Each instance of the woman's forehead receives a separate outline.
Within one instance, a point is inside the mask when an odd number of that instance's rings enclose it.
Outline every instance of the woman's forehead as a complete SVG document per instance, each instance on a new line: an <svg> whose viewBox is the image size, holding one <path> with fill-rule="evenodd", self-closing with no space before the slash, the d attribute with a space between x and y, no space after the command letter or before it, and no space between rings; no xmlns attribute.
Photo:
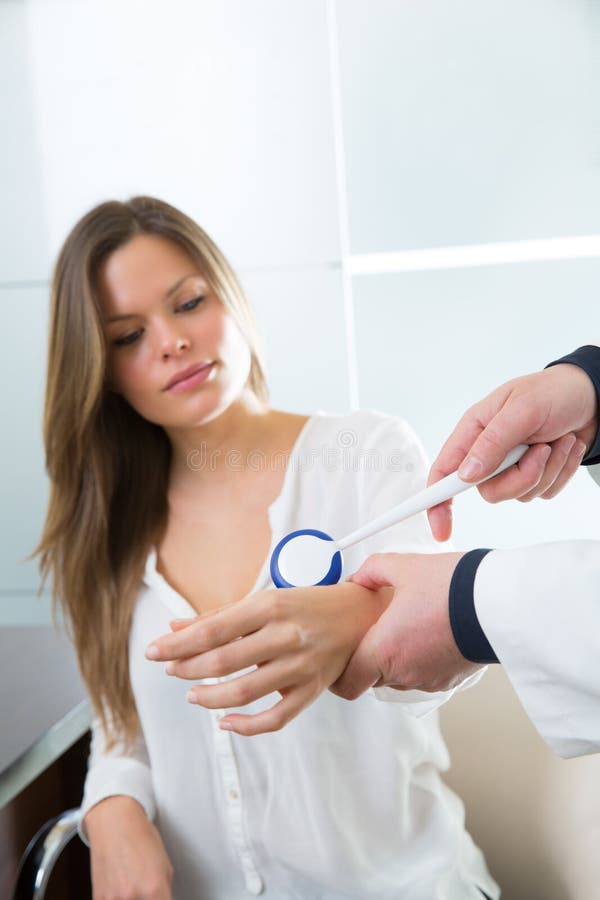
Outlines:
<svg viewBox="0 0 600 900"><path fill-rule="evenodd" d="M103 309L107 317L120 312L124 306L143 304L165 298L189 280L204 280L198 265L186 251L175 243L158 235L138 235L109 255L103 262L98 271L98 288Z"/></svg>

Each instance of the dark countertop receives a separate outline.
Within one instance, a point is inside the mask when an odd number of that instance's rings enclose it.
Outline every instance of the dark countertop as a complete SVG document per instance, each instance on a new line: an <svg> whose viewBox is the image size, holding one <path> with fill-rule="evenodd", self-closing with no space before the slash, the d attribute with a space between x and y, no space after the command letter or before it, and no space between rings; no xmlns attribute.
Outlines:
<svg viewBox="0 0 600 900"><path fill-rule="evenodd" d="M91 717L90 708L77 664L74 650L65 633L51 627L35 626L27 627L0 627L0 809L50 765L89 728Z"/></svg>

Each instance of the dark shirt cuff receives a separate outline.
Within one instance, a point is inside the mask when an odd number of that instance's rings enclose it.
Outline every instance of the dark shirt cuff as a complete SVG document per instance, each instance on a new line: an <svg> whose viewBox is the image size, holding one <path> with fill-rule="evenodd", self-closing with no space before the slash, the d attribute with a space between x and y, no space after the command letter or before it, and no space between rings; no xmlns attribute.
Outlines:
<svg viewBox="0 0 600 900"><path fill-rule="evenodd" d="M477 663L497 663L498 659L491 646L480 624L476 613L474 601L474 584L476 572L481 560L491 551L488 549L476 549L466 553L459 561L452 576L449 592L449 605L450 623L455 641L464 658Z"/></svg>
<svg viewBox="0 0 600 900"><path fill-rule="evenodd" d="M583 369L590 378L596 391L599 415L600 415L600 347L592 345L585 345L567 355L548 364L545 368L564 363L574 364ZM594 441L587 454L582 461L582 465L594 465L600 463L600 427Z"/></svg>

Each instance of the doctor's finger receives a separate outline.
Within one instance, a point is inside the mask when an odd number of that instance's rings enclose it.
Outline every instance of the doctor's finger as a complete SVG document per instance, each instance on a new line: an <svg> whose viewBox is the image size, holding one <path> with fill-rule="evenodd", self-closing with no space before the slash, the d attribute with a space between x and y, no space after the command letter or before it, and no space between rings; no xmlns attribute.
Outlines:
<svg viewBox="0 0 600 900"><path fill-rule="evenodd" d="M330 687L331 692L347 700L355 700L380 680L382 674L378 665L372 648L373 638L371 632L367 632L363 640L354 653L340 677Z"/></svg>
<svg viewBox="0 0 600 900"><path fill-rule="evenodd" d="M381 587L388 586L396 586L406 568L408 555L396 553L379 553L368 557L358 570L350 576L347 580L372 590L376 590Z"/></svg>
<svg viewBox="0 0 600 900"><path fill-rule="evenodd" d="M550 489L560 474L568 460L572 449L577 440L575 434L568 434L551 443L551 452L544 469L540 480L534 488L521 495L517 498L520 502L528 502L541 495L546 491Z"/></svg>
<svg viewBox="0 0 600 900"><path fill-rule="evenodd" d="M220 719L220 727L231 725L231 730L243 736L251 736L280 730L286 725L315 699L314 692L307 686L298 686L285 693L282 699L269 709L263 712L252 715L232 713Z"/></svg>
<svg viewBox="0 0 600 900"><path fill-rule="evenodd" d="M530 448L518 463L494 478L478 486L479 493L487 502L494 503L517 498L536 487L541 481L547 461L551 453L551 447L546 444L538 444Z"/></svg>
<svg viewBox="0 0 600 900"><path fill-rule="evenodd" d="M452 500L450 500L431 508L427 511L427 515L432 533L435 539L441 542L449 540L452 534L453 520L453 515Z"/></svg>
<svg viewBox="0 0 600 900"><path fill-rule="evenodd" d="M484 413L479 411L480 403L465 412L451 434L446 440L431 467L427 482L428 486L455 472L464 460L474 443L485 428L486 421Z"/></svg>
<svg viewBox="0 0 600 900"><path fill-rule="evenodd" d="M571 450L568 459L560 473L550 488L541 494L542 499L552 499L562 490L578 470L586 451L586 444L582 441L577 441Z"/></svg>
<svg viewBox="0 0 600 900"><path fill-rule="evenodd" d="M508 452L520 443L528 443L530 438L540 427L540 408L525 395L515 396L510 391L496 413L486 420L485 404L490 398L501 397L503 391L510 387L510 383L484 400L484 405L479 411L481 424L485 426L469 450L467 457L458 468L459 474L464 480L475 482L489 476L501 464Z"/></svg>

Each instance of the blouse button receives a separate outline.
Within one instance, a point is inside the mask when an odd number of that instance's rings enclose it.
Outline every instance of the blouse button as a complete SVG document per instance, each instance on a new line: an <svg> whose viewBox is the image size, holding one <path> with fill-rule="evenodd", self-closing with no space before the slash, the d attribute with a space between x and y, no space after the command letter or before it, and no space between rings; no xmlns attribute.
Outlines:
<svg viewBox="0 0 600 900"><path fill-rule="evenodd" d="M264 888L264 884L262 878L256 873L249 873L246 877L246 887L249 892L254 895L258 895L262 893Z"/></svg>
<svg viewBox="0 0 600 900"><path fill-rule="evenodd" d="M239 795L236 789L232 788L229 791L229 795L233 800L237 800Z"/></svg>

